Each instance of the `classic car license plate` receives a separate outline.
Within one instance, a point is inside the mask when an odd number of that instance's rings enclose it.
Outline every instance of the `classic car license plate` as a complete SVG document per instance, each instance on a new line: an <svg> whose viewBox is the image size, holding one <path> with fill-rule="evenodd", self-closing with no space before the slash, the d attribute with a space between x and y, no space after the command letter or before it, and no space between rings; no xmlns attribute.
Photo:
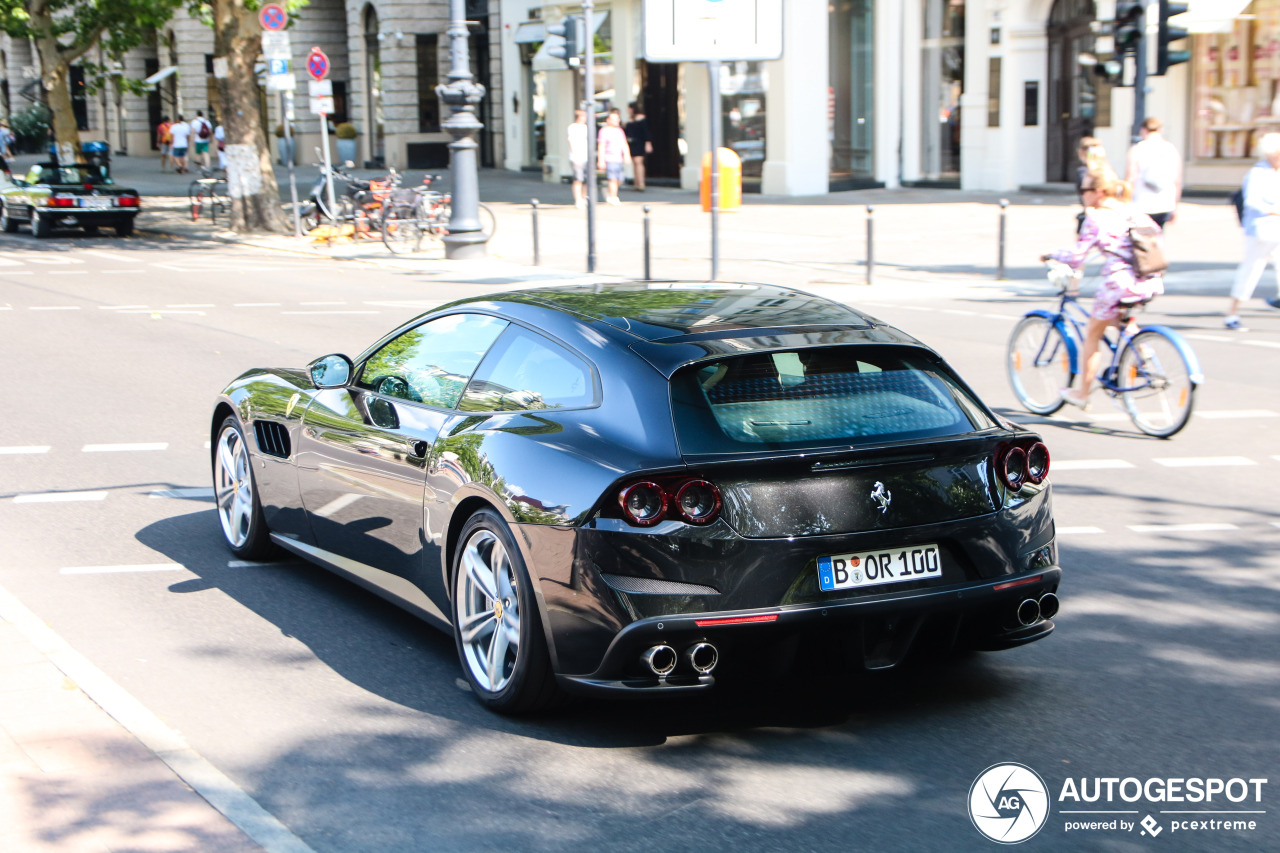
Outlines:
<svg viewBox="0 0 1280 853"><path fill-rule="evenodd" d="M820 557L817 562L820 586L823 591L830 591L942 577L939 550L935 544L925 544L890 550Z"/></svg>
<svg viewBox="0 0 1280 853"><path fill-rule="evenodd" d="M110 198L96 197L89 197L80 199L80 205L82 208L95 209L106 209L112 206Z"/></svg>

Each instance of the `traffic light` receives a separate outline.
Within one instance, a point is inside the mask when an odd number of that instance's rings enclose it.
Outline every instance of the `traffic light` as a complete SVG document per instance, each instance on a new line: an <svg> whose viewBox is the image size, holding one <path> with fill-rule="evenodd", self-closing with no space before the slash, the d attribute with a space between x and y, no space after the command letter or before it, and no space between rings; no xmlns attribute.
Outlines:
<svg viewBox="0 0 1280 853"><path fill-rule="evenodd" d="M577 65L580 57L585 49L585 22L581 16L570 15L565 17L561 23L547 26L548 35L557 40L547 48L547 53L554 57L563 59L570 65Z"/></svg>
<svg viewBox="0 0 1280 853"><path fill-rule="evenodd" d="M1187 30L1169 25L1169 21L1171 17L1185 13L1188 9L1188 3L1159 0L1159 25L1158 29L1156 75L1164 75L1170 66L1190 61L1192 55L1190 50L1170 50L1170 42L1178 41L1187 38L1189 34Z"/></svg>
<svg viewBox="0 0 1280 853"><path fill-rule="evenodd" d="M1136 51L1137 46L1143 35L1143 4L1134 0L1122 0L1117 3L1113 28L1113 35L1115 46L1115 54L1120 55Z"/></svg>

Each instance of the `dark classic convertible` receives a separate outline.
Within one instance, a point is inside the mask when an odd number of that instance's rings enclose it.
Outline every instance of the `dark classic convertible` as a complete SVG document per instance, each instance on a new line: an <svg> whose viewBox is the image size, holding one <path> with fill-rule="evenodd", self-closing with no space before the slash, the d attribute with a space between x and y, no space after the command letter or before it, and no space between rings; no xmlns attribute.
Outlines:
<svg viewBox="0 0 1280 853"><path fill-rule="evenodd" d="M50 236L55 227L80 227L89 233L95 233L100 226L111 226L120 237L133 234L134 220L140 209L140 197L136 190L116 186L104 166L79 164L61 165L47 163L33 165L23 178L11 177L0 171L0 231L15 233L21 223L28 223L34 236L41 238Z"/></svg>
<svg viewBox="0 0 1280 853"><path fill-rule="evenodd" d="M454 634L465 677L482 704L507 714L547 707L567 691L613 695L670 694L709 689L719 677L757 677L762 659L816 648L854 667L890 668L914 653L1004 649L1037 640L1052 632L1059 581L1046 449L1038 435L996 416L928 346L862 312L806 293L766 285L648 283L552 287L465 299L415 318L356 356L327 355L304 369L257 369L240 376L218 396L210 427L218 518L231 551L245 559L265 559L277 546L347 577Z"/></svg>

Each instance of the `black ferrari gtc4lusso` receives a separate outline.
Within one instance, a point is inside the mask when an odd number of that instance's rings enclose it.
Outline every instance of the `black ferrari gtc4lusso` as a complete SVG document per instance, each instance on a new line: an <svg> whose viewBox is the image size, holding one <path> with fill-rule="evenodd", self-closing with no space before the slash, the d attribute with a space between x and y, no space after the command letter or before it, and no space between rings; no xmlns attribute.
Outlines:
<svg viewBox="0 0 1280 853"><path fill-rule="evenodd" d="M262 559L278 546L361 584L454 634L464 674L482 704L510 714L544 708L566 692L625 695L697 692L738 671L749 677L758 653L813 642L836 644L863 668L893 668L911 652L1010 648L1050 634L1059 581L1046 448L1038 435L995 416L933 350L894 327L828 299L767 285L647 283L548 287L461 300L411 320L353 358L331 354L302 369L256 369L239 376L218 398L212 418L212 459L219 517L230 549L244 559Z"/></svg>

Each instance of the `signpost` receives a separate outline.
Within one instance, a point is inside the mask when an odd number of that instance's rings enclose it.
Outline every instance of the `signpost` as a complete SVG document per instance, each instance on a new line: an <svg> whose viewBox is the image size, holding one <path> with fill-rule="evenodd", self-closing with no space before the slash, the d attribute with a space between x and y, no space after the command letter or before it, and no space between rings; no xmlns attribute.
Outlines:
<svg viewBox="0 0 1280 853"><path fill-rule="evenodd" d="M327 195L331 225L336 229L337 222L336 218L337 212L328 129L328 115L333 112L332 83L326 79L330 69L330 64L327 56L319 46L313 46L307 59L306 65L308 73L311 78L310 89L311 111L319 116L320 120L322 141L322 154L325 170ZM326 87L329 95L316 95L317 84L322 82L327 83L318 91L323 91Z"/></svg>
<svg viewBox="0 0 1280 853"><path fill-rule="evenodd" d="M718 278L719 257L718 222L721 190L718 151L721 143L722 107L720 88L720 68L723 61L780 60L783 50L783 0L684 0L679 4L666 0L642 0L643 57L648 62L664 63L685 62L707 62L711 111L710 137L711 281Z"/></svg>
<svg viewBox="0 0 1280 853"><path fill-rule="evenodd" d="M286 28L288 24L288 14L282 5L272 3L263 6L259 12L259 21L264 30L261 35L263 56L267 66L267 90L280 92L281 117L286 151L289 155L286 159L289 175L295 232L295 236L301 236L301 224L295 173L296 147L293 141L291 124L293 119L292 94L296 87L296 80L291 67L292 55L290 38Z"/></svg>

